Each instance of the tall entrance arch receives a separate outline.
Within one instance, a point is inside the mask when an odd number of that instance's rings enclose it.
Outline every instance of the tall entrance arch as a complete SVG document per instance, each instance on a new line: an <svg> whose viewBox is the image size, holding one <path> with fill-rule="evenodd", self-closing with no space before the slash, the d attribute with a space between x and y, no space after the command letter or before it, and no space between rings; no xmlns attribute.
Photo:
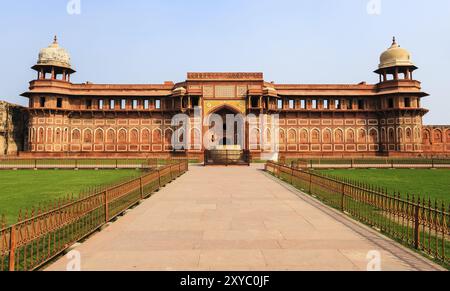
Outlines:
<svg viewBox="0 0 450 291"><path fill-rule="evenodd" d="M208 143L205 150L205 165L250 165L250 153L247 147L247 127L245 117L237 110L230 106L224 105L214 110L206 116L208 125L205 129L209 132Z"/></svg>
<svg viewBox="0 0 450 291"><path fill-rule="evenodd" d="M239 111L228 105L224 105L217 108L206 115L206 122L209 126L205 126L205 131L209 132L206 148L210 150L214 149L245 150L247 142L246 125L245 117Z"/></svg>

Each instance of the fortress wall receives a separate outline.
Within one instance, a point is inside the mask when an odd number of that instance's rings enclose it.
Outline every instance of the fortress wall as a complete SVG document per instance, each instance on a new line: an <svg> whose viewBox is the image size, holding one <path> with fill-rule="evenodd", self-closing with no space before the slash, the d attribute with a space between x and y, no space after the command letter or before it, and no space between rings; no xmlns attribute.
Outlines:
<svg viewBox="0 0 450 291"><path fill-rule="evenodd" d="M0 101L0 156L8 156L17 155L19 151L23 151L26 150L25 146L27 141L28 113L22 111L23 107L5 102L6 101Z"/></svg>

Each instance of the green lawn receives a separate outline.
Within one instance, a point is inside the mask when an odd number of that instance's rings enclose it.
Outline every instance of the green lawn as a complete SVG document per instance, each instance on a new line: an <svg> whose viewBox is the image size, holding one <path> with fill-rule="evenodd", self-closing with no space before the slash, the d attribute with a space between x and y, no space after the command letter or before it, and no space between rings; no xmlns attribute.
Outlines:
<svg viewBox="0 0 450 291"><path fill-rule="evenodd" d="M19 171L0 171L0 214L5 214L9 224L16 222L19 210L28 208L60 198L73 193L75 197L82 191L94 187L102 185L109 185L138 176L141 172L134 170L103 170L99 171L91 170L82 170L78 171L70 170L45 170L39 171L25 170Z"/></svg>
<svg viewBox="0 0 450 291"><path fill-rule="evenodd" d="M321 170L319 172L331 175L348 178L358 181L364 182L373 185L378 185L388 189L390 193L397 191L404 195L408 194L420 194L421 197L431 197L433 200L437 198L439 202L445 201L446 205L450 205L450 170L444 169L439 170L417 169L366 169L358 169L354 170Z"/></svg>

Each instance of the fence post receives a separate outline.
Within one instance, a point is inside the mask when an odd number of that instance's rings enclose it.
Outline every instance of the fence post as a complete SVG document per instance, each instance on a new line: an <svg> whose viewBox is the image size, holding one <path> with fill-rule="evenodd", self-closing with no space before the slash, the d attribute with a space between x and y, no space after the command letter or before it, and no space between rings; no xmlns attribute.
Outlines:
<svg viewBox="0 0 450 291"><path fill-rule="evenodd" d="M436 168L435 167L434 159L433 158L431 159L432 163L432 169Z"/></svg>
<svg viewBox="0 0 450 291"><path fill-rule="evenodd" d="M162 171L158 170L158 180L159 188L161 188L162 187L161 182L161 172Z"/></svg>
<svg viewBox="0 0 450 291"><path fill-rule="evenodd" d="M310 174L309 185L309 193L312 194L312 175L310 172L309 176Z"/></svg>
<svg viewBox="0 0 450 291"><path fill-rule="evenodd" d="M15 255L16 241L16 237L15 232L16 234L15 227L13 226L11 226L10 235L10 242L9 261L9 271L14 271L15 269Z"/></svg>
<svg viewBox="0 0 450 291"><path fill-rule="evenodd" d="M346 184L342 183L341 194L342 195L341 200L341 211L344 212L345 210L345 185Z"/></svg>
<svg viewBox="0 0 450 291"><path fill-rule="evenodd" d="M293 178L294 180L294 169L292 166L291 171L291 182L290 180L291 185L294 185Z"/></svg>
<svg viewBox="0 0 450 291"><path fill-rule="evenodd" d="M109 220L109 207L108 196L108 192L106 189L104 193L105 209L105 222L106 224Z"/></svg>
<svg viewBox="0 0 450 291"><path fill-rule="evenodd" d="M140 186L140 193L141 199L144 199L144 195L143 186L142 177L139 178Z"/></svg>
<svg viewBox="0 0 450 291"><path fill-rule="evenodd" d="M415 205L414 222L414 245L415 249L419 249L420 235L420 223L419 219L420 203L419 201L417 205Z"/></svg>

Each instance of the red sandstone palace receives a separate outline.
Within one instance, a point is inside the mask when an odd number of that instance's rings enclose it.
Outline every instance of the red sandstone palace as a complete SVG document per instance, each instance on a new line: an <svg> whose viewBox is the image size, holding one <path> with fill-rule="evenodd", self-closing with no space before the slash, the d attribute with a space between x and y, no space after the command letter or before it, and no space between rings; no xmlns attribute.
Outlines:
<svg viewBox="0 0 450 291"><path fill-rule="evenodd" d="M204 149L202 140L208 127L203 125L203 118L212 113L231 114L279 115L279 143L276 150L287 156L341 156L345 155L370 156L414 156L450 153L450 126L423 126L422 118L428 111L421 106L421 99L429 95L421 90L421 83L414 79L413 73L417 68L413 63L409 52L398 45L394 39L391 47L381 55L379 66L375 73L379 75L379 84L314 85L304 84L278 84L265 81L262 73L188 73L186 81L179 83L167 82L160 84L123 85L83 83L75 84L70 81L71 74L75 73L70 63L70 56L58 43L56 38L52 45L41 50L37 64L33 68L37 73L37 79L30 82L29 91L21 95L29 98L29 133L26 150L32 155L60 156L64 155L83 156L137 156L168 155L173 152L171 138L174 131L171 120L174 115L184 113L191 117L192 128L186 136L192 140L186 152L190 157L202 156ZM252 134L264 136L269 135L265 130L254 128L252 133L247 133L244 146L255 158L266 151L274 151L258 139L254 143L248 136ZM200 108L200 118L194 118L194 108Z"/></svg>

